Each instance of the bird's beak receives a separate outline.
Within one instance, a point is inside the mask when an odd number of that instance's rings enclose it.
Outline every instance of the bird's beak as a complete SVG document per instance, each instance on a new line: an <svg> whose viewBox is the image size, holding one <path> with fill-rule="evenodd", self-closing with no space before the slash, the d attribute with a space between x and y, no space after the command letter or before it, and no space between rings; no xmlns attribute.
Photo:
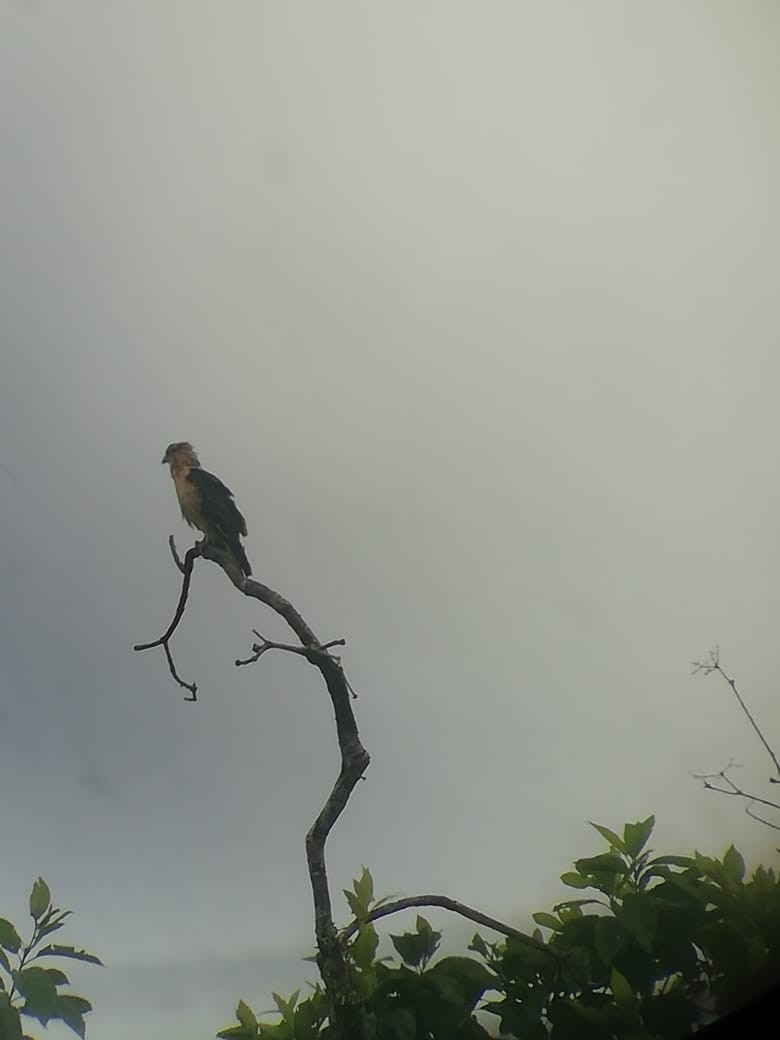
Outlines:
<svg viewBox="0 0 780 1040"><path fill-rule="evenodd" d="M163 458L161 461L162 464L165 464L168 460L167 455L163 457Z"/></svg>

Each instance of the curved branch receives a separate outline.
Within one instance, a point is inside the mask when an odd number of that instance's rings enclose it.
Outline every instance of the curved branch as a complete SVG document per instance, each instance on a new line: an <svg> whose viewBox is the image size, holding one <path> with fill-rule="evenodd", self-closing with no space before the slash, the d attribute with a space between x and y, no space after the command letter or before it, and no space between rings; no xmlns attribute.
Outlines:
<svg viewBox="0 0 780 1040"><path fill-rule="evenodd" d="M412 907L436 907L448 910L499 933L515 939L522 943L559 960L563 959L563 954L543 942L539 941L508 924L502 922L447 896L432 894L422 895L400 898L377 907L368 913L359 921L354 921L339 933L342 940L347 940L358 931L361 924L374 921Z"/></svg>
<svg viewBox="0 0 780 1040"><path fill-rule="evenodd" d="M147 643L137 644L132 648L138 652L162 646L165 653L171 675L178 684L192 695L184 699L188 701L197 701L197 685L193 683L187 683L178 675L170 649L170 641L184 614L187 602L195 559L202 554L202 543L197 543L187 551L183 564L178 555L173 536L169 536L169 544L175 563L183 575L182 587L178 603L172 620L167 630L157 639Z"/></svg>
<svg viewBox="0 0 780 1040"><path fill-rule="evenodd" d="M300 641L300 647L274 643L255 633L262 642L253 646L254 657L235 664L244 664L256 660L268 649L281 649L300 654L319 670L325 683L333 706L341 761L340 770L329 796L306 835L306 852L315 913L315 929L318 951L317 960L328 996L330 1025L334 1040L369 1040L369 1026L366 1012L352 982L345 950L334 924L325 860L325 845L330 832L343 811L352 792L370 764L370 756L361 743L350 701L351 688L338 658L328 652L330 647L342 644L342 639L322 644L298 611L287 599L266 585L244 576L232 554L204 539L189 550L181 563L172 536L168 541L174 561L184 576L179 602L170 626L160 638L150 643L136 645L134 649L140 651L163 645L173 678L196 698L196 686L185 682L177 675L168 643L184 613L195 559L200 556L218 564L240 592L267 605L284 619Z"/></svg>
<svg viewBox="0 0 780 1040"><path fill-rule="evenodd" d="M244 595L264 603L285 620L300 642L307 660L320 671L332 703L342 766L330 794L307 834L305 845L315 913L315 932L318 950L317 960L330 1004L330 1020L335 1040L361 1040L370 1035L366 1013L352 983L343 944L334 926L325 859L325 845L330 832L343 811L352 792L370 764L370 756L362 744L350 701L350 688L339 659L328 653L326 647L332 644L321 644L314 632L294 606L275 590L239 572L231 555L218 547L205 543L201 555L220 565L233 583Z"/></svg>

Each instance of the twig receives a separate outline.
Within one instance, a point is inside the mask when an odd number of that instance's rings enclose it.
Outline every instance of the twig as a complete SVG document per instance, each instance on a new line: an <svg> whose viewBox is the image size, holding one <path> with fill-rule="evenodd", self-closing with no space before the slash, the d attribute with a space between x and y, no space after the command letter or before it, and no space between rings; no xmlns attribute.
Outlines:
<svg viewBox="0 0 780 1040"><path fill-rule="evenodd" d="M312 663L316 663L318 655L323 654L327 657L326 651L332 647L346 645L346 640L342 638L332 640L316 647L298 646L280 643L269 640L256 629L252 629L253 633L261 641L252 645L252 655L246 659L238 659L234 662L237 667L254 663L267 651L273 649L281 650L306 657Z"/></svg>
<svg viewBox="0 0 780 1040"><path fill-rule="evenodd" d="M345 941L357 932L361 925L410 908L428 906L442 908L458 914L476 923L519 941L558 960L563 959L563 954L546 944L535 939L510 925L493 918L458 901L443 895L428 894L401 898L381 905L370 911L362 918L353 922L339 933L341 939Z"/></svg>
<svg viewBox="0 0 780 1040"><path fill-rule="evenodd" d="M760 822L772 829L780 831L780 825L771 822L751 811L750 805L746 805L745 810L746 814L758 822Z"/></svg>
<svg viewBox="0 0 780 1040"><path fill-rule="evenodd" d="M738 702L771 759L774 765L778 778L780 778L780 762L746 705L737 687L736 681L726 673L720 665L718 645L709 653L709 659L705 662L698 661L693 663L693 675L701 671L706 676L714 672L719 673L731 688ZM771 777L770 782L779 782Z"/></svg>
<svg viewBox="0 0 780 1040"><path fill-rule="evenodd" d="M707 774L692 773L693 778L701 781L705 789L728 796L740 797L747 800L749 804L746 808L746 813L756 819L761 819L749 811L751 804L760 804L780 811L780 804L743 790L736 785L730 777L726 775L729 769L736 767L736 763L732 760L729 764L717 773ZM724 783L728 787L718 786L717 781ZM766 822L768 826L775 827L770 822L761 820L761 822Z"/></svg>
<svg viewBox="0 0 780 1040"><path fill-rule="evenodd" d="M172 620L166 632L160 637L154 641L142 644L136 644L133 649L137 651L143 651L162 646L165 653L171 675L178 684L192 695L184 699L188 701L197 701L197 684L184 681L177 672L170 649L170 639L181 621L186 607L195 559L202 554L202 543L198 543L188 550L182 563L176 549L173 536L169 536L169 544L175 563L184 576L178 604Z"/></svg>
<svg viewBox="0 0 780 1040"><path fill-rule="evenodd" d="M186 573L184 566L179 556L173 535L169 535L168 544L174 560L175 564L182 574Z"/></svg>

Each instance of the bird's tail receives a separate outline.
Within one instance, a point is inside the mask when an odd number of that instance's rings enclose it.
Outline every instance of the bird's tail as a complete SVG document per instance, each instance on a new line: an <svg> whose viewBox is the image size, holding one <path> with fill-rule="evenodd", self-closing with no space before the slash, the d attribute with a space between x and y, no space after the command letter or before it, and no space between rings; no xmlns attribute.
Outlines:
<svg viewBox="0 0 780 1040"><path fill-rule="evenodd" d="M237 537L229 546L235 557L242 571L246 577L251 576L252 570L243 546Z"/></svg>
<svg viewBox="0 0 780 1040"><path fill-rule="evenodd" d="M217 545L231 554L234 559L238 569L244 577L248 577L252 574L252 570L244 549L237 534L228 533L218 528L217 530L212 532L211 539L212 543Z"/></svg>

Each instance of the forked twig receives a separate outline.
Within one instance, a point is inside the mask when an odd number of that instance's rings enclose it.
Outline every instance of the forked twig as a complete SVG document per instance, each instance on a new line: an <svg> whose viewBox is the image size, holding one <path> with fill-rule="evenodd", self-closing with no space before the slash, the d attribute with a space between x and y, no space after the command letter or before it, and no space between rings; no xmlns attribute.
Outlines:
<svg viewBox="0 0 780 1040"><path fill-rule="evenodd" d="M741 708L771 759L778 778L769 777L771 783L780 783L780 761L761 730L741 696L735 680L724 671L720 663L719 654L719 645L710 651L707 661L693 661L693 675L702 672L706 677L716 671L728 683Z"/></svg>
<svg viewBox="0 0 780 1040"><path fill-rule="evenodd" d="M197 543L187 551L183 563L179 557L173 537L169 537L169 545L175 563L183 575L182 587L178 603L172 620L167 630L157 639L147 643L137 644L132 648L136 651L143 651L162 646L165 653L171 675L180 686L189 692L191 696L185 696L185 700L193 702L197 700L197 684L187 682L178 675L170 648L170 641L184 614L187 602L195 559L202 554L202 543Z"/></svg>

